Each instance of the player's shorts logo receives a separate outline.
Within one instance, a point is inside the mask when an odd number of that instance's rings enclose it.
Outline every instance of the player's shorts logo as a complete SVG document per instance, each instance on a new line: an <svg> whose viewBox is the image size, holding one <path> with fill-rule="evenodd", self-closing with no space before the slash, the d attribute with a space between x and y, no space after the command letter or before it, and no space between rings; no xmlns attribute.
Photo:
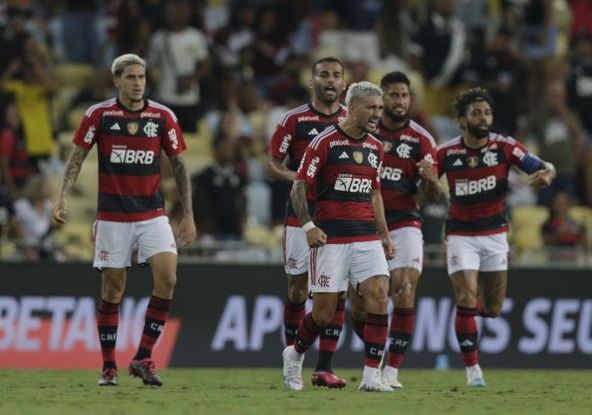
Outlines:
<svg viewBox="0 0 592 415"><path fill-rule="evenodd" d="M139 128L139 124L135 122L128 122L126 126L127 130L130 135L134 135L138 132Z"/></svg>

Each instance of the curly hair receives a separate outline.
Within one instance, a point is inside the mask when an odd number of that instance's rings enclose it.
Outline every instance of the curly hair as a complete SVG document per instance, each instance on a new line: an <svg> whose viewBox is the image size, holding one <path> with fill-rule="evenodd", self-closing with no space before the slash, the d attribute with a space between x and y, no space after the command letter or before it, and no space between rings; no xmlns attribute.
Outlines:
<svg viewBox="0 0 592 415"><path fill-rule="evenodd" d="M480 87L476 87L464 91L460 93L455 97L453 105L454 110L457 118L465 116L467 110L470 104L477 102L487 102L491 106L493 106L493 100L488 90L484 88Z"/></svg>

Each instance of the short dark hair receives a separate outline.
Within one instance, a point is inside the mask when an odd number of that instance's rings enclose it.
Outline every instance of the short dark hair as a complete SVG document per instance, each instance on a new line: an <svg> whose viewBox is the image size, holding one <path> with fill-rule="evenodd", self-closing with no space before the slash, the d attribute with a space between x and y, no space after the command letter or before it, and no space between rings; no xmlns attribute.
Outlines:
<svg viewBox="0 0 592 415"><path fill-rule="evenodd" d="M343 75L344 71L344 67L341 61L337 58L330 56L328 57L324 57L319 59L313 64L312 69L312 77L314 77L316 73L317 67L319 65L322 63L327 62L333 62L337 63L342 67L341 71Z"/></svg>
<svg viewBox="0 0 592 415"><path fill-rule="evenodd" d="M470 104L477 102L487 102L492 108L493 104L493 100L488 90L484 88L480 87L476 87L464 91L458 94L454 99L453 108L456 114L456 117L459 118L465 116L467 110Z"/></svg>
<svg viewBox="0 0 592 415"><path fill-rule="evenodd" d="M389 73L388 73L383 76L380 82L380 87L384 90L387 85L398 83L403 83L407 85L410 90L410 81L406 74L400 71L394 71Z"/></svg>

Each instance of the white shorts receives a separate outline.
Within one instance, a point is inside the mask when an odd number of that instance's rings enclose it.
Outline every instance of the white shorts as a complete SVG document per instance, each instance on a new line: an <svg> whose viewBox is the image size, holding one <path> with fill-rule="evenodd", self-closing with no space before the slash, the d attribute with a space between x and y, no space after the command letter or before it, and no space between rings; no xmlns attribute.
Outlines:
<svg viewBox="0 0 592 415"><path fill-rule="evenodd" d="M395 258L388 261L389 271L391 271L397 268L412 268L417 269L421 274L423 265L423 245L423 237L420 229L413 227L404 227L389 232L392 240L393 240L397 253Z"/></svg>
<svg viewBox="0 0 592 415"><path fill-rule="evenodd" d="M310 260L310 267L309 288L312 293L334 293L348 291L348 282L357 290L360 283L373 276L383 275L389 277L388 267L384 251L380 241L369 241L367 242L356 242L345 244L328 244L316 249L311 249Z"/></svg>
<svg viewBox="0 0 592 415"><path fill-rule="evenodd" d="M160 216L149 220L136 222L119 222L96 220L93 227L93 237L95 241L95 249L93 266L98 269L107 268L123 268L130 267L132 254L137 244L138 250L138 263L143 266L151 256L164 252L169 252L177 254L176 242L167 216Z"/></svg>
<svg viewBox="0 0 592 415"><path fill-rule="evenodd" d="M479 236L467 236L453 235L447 236L446 242L447 266L449 275L462 270L475 270L487 272L500 271L507 271L508 267L508 261L507 259L509 248L507 237L507 232L489 235Z"/></svg>
<svg viewBox="0 0 592 415"><path fill-rule="evenodd" d="M284 229L284 259L285 271L287 275L300 275L308 272L310 251L306 238L306 232L300 227L286 226Z"/></svg>

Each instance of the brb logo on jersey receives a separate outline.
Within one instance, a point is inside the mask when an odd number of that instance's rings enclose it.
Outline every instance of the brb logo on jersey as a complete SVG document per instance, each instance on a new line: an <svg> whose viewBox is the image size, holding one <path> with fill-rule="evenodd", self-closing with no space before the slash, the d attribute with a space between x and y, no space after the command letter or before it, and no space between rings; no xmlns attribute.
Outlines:
<svg viewBox="0 0 592 415"><path fill-rule="evenodd" d="M476 180L468 180L466 179L456 180L455 185L455 192L456 196L468 196L494 189L496 185L496 177L493 175L487 177Z"/></svg>
<svg viewBox="0 0 592 415"><path fill-rule="evenodd" d="M152 164L154 160L154 153L155 152L151 151L128 149L124 147L114 146L111 153L110 158L110 162L116 164Z"/></svg>
<svg viewBox="0 0 592 415"><path fill-rule="evenodd" d="M370 193L372 189L372 180L365 178L360 178L354 177L350 174L340 174L337 178L334 187L335 190L338 191L354 193Z"/></svg>

